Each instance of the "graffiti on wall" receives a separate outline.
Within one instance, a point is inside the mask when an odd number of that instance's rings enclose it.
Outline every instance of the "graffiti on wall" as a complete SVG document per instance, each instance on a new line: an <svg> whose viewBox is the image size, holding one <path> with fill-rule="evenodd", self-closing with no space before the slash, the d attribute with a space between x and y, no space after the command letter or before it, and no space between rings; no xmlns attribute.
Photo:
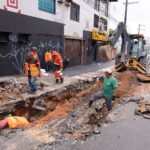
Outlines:
<svg viewBox="0 0 150 150"><path fill-rule="evenodd" d="M18 48L15 44L12 44L9 53L8 53L4 55L0 53L0 59L5 59L9 61L10 60L13 67L15 67L15 69L21 73L25 72L24 71L24 63L26 58L26 54L31 51L31 50L34 45L33 41L32 43L31 41L30 43ZM51 41L45 42L40 41L39 45L37 46L39 58L41 62L42 62L45 52L48 49L46 48L51 48L53 50L55 49L56 50L61 53L62 53L63 49L63 45L62 47L58 41L58 43L54 45Z"/></svg>
<svg viewBox="0 0 150 150"><path fill-rule="evenodd" d="M19 1L17 0L7 0L5 5L4 6L4 10L9 10L9 8L13 8L16 12L21 13L21 10L19 8Z"/></svg>

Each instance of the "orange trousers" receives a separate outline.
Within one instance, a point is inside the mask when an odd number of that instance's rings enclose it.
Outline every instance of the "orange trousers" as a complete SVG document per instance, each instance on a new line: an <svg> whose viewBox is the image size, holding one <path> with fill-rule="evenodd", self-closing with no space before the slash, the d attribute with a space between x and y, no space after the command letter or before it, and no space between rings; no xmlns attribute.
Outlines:
<svg viewBox="0 0 150 150"><path fill-rule="evenodd" d="M60 79L63 78L63 74L62 71L58 70L55 70L55 77L56 79Z"/></svg>

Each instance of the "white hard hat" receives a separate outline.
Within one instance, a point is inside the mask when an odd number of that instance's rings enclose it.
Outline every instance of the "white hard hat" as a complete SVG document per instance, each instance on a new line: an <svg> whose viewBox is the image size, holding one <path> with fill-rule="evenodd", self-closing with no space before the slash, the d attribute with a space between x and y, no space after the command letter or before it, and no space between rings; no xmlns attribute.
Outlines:
<svg viewBox="0 0 150 150"><path fill-rule="evenodd" d="M111 74L113 73L112 69L108 69L104 72Z"/></svg>

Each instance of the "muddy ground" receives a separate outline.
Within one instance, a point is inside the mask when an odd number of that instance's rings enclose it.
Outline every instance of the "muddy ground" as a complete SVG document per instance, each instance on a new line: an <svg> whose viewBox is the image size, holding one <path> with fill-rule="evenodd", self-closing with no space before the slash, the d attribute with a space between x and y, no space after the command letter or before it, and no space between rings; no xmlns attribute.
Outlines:
<svg viewBox="0 0 150 150"><path fill-rule="evenodd" d="M28 117L31 121L30 126L26 128L14 129L7 129L1 130L0 143L0 149L11 150L20 150L50 149L57 149L57 146L62 145L65 141L70 141L70 143L75 143L80 140L85 141L90 137L101 133L101 128L104 123L109 123L110 119L107 117L108 113L105 106L104 100L100 100L95 102L91 108L88 107L88 104L90 97L102 88L102 84L97 84L93 78L94 81L80 82L80 84L71 86L63 92L62 91L58 94L53 96L49 95L43 97L42 101L46 102L46 105L48 105L48 109L46 109L46 112L41 111L32 109L29 114L26 110L24 106L22 107L16 108L16 111L14 111L14 115L22 115ZM118 73L115 75L118 80L119 84L119 88L115 91L117 98L113 104L113 108L116 109L122 105L128 103L128 98L137 95L133 91L139 92L138 90L142 91L144 85L138 82L136 78L135 74L129 71L122 73Z"/></svg>

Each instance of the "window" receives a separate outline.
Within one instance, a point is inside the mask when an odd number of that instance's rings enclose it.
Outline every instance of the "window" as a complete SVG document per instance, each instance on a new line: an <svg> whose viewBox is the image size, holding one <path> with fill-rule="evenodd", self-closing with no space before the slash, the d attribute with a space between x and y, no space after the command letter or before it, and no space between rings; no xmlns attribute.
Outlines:
<svg viewBox="0 0 150 150"><path fill-rule="evenodd" d="M107 24L108 24L106 19L104 22L104 30L107 31L107 27L108 29Z"/></svg>
<svg viewBox="0 0 150 150"><path fill-rule="evenodd" d="M94 14L94 27L97 27L98 29L99 23L99 16Z"/></svg>
<svg viewBox="0 0 150 150"><path fill-rule="evenodd" d="M95 0L94 9L98 11L100 11L100 0Z"/></svg>
<svg viewBox="0 0 150 150"><path fill-rule="evenodd" d="M39 0L39 5L38 3L39 7L39 11L40 10L51 13L55 14L55 0Z"/></svg>
<svg viewBox="0 0 150 150"><path fill-rule="evenodd" d="M73 4L72 2L71 7L70 19L75 21L79 22L80 10L80 6L74 3Z"/></svg>

